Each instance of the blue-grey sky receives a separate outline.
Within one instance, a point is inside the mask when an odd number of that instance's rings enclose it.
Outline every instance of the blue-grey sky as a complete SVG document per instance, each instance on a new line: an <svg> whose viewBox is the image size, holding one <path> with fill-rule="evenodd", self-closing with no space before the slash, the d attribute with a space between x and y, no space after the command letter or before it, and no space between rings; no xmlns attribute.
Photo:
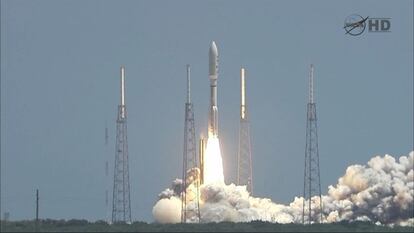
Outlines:
<svg viewBox="0 0 414 233"><path fill-rule="evenodd" d="M239 116L239 67L247 68L247 97L253 149L254 196L267 197L278 203L288 203L302 193L309 64L315 64L315 95L317 106L322 191L326 194L328 185L335 184L348 166L356 163L365 164L371 157L388 153L397 157L408 154L413 148L413 1L160 1L9 1L1 0L1 213L10 212L11 219L33 219L35 212L35 189L40 188L40 217L45 218L75 218L93 220L106 218L105 189L108 183L112 184L112 174L107 181L104 174L105 161L109 159L111 174L113 169L116 118L119 99L119 66L126 65L126 100L127 104L132 216L134 220L153 221L151 211L159 192L170 186L171 181L181 175L185 90L185 66L188 62L192 68L192 97L195 108L196 134L206 134L209 89L208 70L208 50L212 39L217 42L220 63L218 85L219 127L226 183L236 181L236 170ZM391 18L391 33L364 33L356 37L344 34L344 19L353 12L365 16ZM105 149L104 141L105 124L110 129L109 148Z"/></svg>

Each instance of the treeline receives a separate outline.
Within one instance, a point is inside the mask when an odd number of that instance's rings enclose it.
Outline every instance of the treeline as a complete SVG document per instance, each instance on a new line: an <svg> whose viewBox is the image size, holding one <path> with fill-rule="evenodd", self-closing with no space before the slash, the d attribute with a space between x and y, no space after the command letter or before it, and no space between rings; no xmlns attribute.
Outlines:
<svg viewBox="0 0 414 233"><path fill-rule="evenodd" d="M247 223L238 223L228 222L214 223L192 224L163 224L140 222L134 222L130 224L123 223L111 224L101 220L93 222L78 219L64 220L42 219L37 224L34 220L28 221L0 221L1 228L1 232L58 232L62 231L67 232L158 232L162 231L173 232L260 232L414 232L414 226L408 227L404 227L396 226L392 227L384 226L379 226L369 222L344 222L328 224L314 224L310 225L294 224L278 224L259 221L255 221Z"/></svg>

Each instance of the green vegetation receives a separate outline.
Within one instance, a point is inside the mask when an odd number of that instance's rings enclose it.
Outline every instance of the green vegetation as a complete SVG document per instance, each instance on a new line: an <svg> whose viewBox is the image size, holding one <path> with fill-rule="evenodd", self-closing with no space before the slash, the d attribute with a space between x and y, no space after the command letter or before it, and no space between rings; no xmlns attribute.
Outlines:
<svg viewBox="0 0 414 233"><path fill-rule="evenodd" d="M39 221L37 228L35 221L1 221L1 232L33 232L37 230L39 232L163 232L212 232L216 231L223 232L414 232L414 226L408 227L394 227L378 226L372 223L364 222L354 222L352 223L344 222L329 224L315 224L311 225L291 224L275 224L266 222L256 221L248 223L240 223L226 222L216 223L194 224L162 224L139 222L135 222L131 224L114 224L110 225L103 221L89 222L86 220L79 220L75 219L69 220L59 220L45 219Z"/></svg>

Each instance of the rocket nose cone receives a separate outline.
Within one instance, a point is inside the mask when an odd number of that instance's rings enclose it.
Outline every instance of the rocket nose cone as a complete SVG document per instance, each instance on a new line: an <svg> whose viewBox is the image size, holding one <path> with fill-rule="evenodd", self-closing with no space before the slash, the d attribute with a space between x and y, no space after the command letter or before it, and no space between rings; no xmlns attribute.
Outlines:
<svg viewBox="0 0 414 233"><path fill-rule="evenodd" d="M213 75L217 76L218 70L218 53L216 45L214 41L212 41L209 51L209 75Z"/></svg>
<svg viewBox="0 0 414 233"><path fill-rule="evenodd" d="M216 56L218 55L216 43L213 41L212 42L210 48L210 56Z"/></svg>

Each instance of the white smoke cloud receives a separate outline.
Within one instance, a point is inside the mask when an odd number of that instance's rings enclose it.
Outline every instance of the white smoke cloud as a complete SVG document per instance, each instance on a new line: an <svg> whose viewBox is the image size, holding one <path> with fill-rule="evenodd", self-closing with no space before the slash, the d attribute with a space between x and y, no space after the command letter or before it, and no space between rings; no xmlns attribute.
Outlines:
<svg viewBox="0 0 414 233"><path fill-rule="evenodd" d="M322 212L324 222L353 221L368 221L382 224L408 226L414 226L414 151L407 156L402 156L397 160L388 154L383 157L377 156L373 158L365 165L352 165L347 168L345 174L338 179L338 183L334 186L329 186L327 195L322 195L323 214ZM202 222L220 222L224 221L243 222L258 220L281 223L302 223L302 213L303 197L297 197L288 205L277 204L266 198L251 197L244 186L228 185L216 183L200 186L200 211ZM159 200L153 208L153 215L156 221L162 223L175 223L181 220L181 205L180 194L183 189L181 180L177 179L173 183L172 187L162 192L159 196ZM315 211L319 211L319 198L313 197L311 201Z"/></svg>
<svg viewBox="0 0 414 233"><path fill-rule="evenodd" d="M332 221L351 220L364 220L383 223L381 224L397 224L401 225L407 223L414 223L414 173L413 169L414 151L407 156L401 156L397 162L390 154L383 157L377 156L373 158L368 162L368 166L354 165L348 167L344 176L339 178L337 186L329 186L328 196L323 197L324 212L328 214L336 210L338 214Z"/></svg>
<svg viewBox="0 0 414 233"><path fill-rule="evenodd" d="M160 199L153 208L153 212L152 210L153 215L157 221L157 222L162 223L177 223L181 222L181 199L175 196L171 196L173 197Z"/></svg>

